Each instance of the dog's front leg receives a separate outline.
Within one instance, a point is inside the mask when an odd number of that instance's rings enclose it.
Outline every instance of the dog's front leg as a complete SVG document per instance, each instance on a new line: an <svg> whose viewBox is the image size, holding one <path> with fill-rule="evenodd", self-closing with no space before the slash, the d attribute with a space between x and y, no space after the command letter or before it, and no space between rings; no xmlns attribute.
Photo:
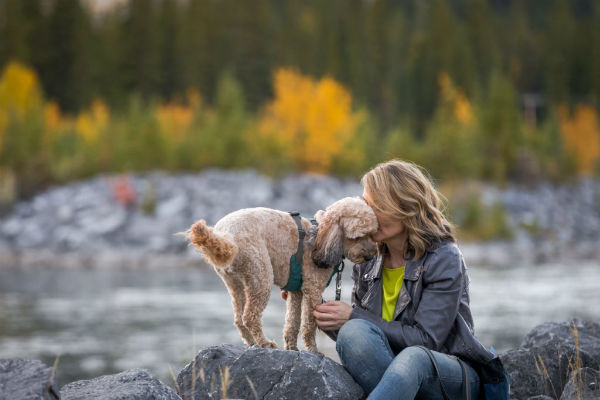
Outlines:
<svg viewBox="0 0 600 400"><path fill-rule="evenodd" d="M284 348L287 350L291 350L298 351L297 343L297 339L300 328L301 318L301 314L302 292L298 291L288 292L288 296L286 304L286 312L284 330Z"/></svg>
<svg viewBox="0 0 600 400"><path fill-rule="evenodd" d="M321 295L322 291L314 290L303 291L302 304L302 319L301 332L304 343L307 350L316 353L320 353L317 348L315 337L317 325L313 315L313 311L317 305L321 303Z"/></svg>

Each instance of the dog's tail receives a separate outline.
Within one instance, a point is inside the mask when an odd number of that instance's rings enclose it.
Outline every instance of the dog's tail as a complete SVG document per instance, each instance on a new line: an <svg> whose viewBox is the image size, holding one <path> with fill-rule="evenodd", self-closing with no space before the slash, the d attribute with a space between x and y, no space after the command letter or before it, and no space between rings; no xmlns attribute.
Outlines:
<svg viewBox="0 0 600 400"><path fill-rule="evenodd" d="M229 265L238 252L238 246L223 235L213 230L213 228L207 226L205 220L200 220L195 223L184 233L190 242L196 249L200 251L209 262L216 267L221 267Z"/></svg>

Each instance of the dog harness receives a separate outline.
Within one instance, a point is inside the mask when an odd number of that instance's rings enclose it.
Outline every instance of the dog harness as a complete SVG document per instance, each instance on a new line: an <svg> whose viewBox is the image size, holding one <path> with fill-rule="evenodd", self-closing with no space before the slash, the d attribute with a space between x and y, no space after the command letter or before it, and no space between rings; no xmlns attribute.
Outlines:
<svg viewBox="0 0 600 400"><path fill-rule="evenodd" d="M290 215L294 220L298 228L299 238L297 252L290 257L290 276L287 284L281 289L288 291L300 291L302 284L303 243L306 233L301 224L301 217L299 212L289 212ZM341 293L341 274L344 265L343 262L335 266L327 284L328 287L333 277L337 273L338 275L336 281L336 300L339 300ZM319 226L315 219L311 218L310 221L313 226Z"/></svg>

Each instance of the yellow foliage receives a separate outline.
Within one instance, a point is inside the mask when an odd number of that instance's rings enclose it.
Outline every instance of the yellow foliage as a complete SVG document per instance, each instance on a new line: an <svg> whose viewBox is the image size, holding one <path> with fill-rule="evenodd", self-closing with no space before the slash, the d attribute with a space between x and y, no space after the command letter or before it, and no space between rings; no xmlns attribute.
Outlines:
<svg viewBox="0 0 600 400"><path fill-rule="evenodd" d="M92 103L90 111L84 111L77 116L76 125L76 130L84 139L88 143L94 143L98 141L101 132L103 132L107 127L110 121L110 112L107 106L99 99L95 99Z"/></svg>
<svg viewBox="0 0 600 400"><path fill-rule="evenodd" d="M562 134L567 148L575 158L578 172L586 174L592 173L600 156L600 127L598 115L596 111L593 107L579 104L575 109L573 115L570 114L565 106L560 106L558 109L559 121Z"/></svg>
<svg viewBox="0 0 600 400"><path fill-rule="evenodd" d="M348 90L331 78L324 78L318 81L302 75L293 69L283 68L275 72L275 99L267 105L259 122L259 130L263 136L275 141L302 170L321 173L328 171L334 158L339 156L346 146L355 136L357 126L361 118L360 114L352 112L352 97Z"/></svg>
<svg viewBox="0 0 600 400"><path fill-rule="evenodd" d="M438 81L440 88L440 93L442 102L444 107L448 107L451 114L461 125L468 125L472 123L474 118L473 114L473 110L470 102L462 90L455 86L448 74L443 73L438 77Z"/></svg>
<svg viewBox="0 0 600 400"><path fill-rule="evenodd" d="M6 66L0 79L0 110L6 111L10 110L18 114L17 116L22 117L26 111L42 104L42 94L39 82L36 74L33 69L14 61Z"/></svg>
<svg viewBox="0 0 600 400"><path fill-rule="evenodd" d="M36 73L30 68L18 62L12 61L7 64L4 69L0 78L0 150L2 146L4 131L11 115L21 120L27 111L40 106L43 101L41 88Z"/></svg>
<svg viewBox="0 0 600 400"><path fill-rule="evenodd" d="M50 131L56 131L61 125L61 114L60 109L57 103L53 101L50 101L45 104L44 109L44 124L46 128Z"/></svg>
<svg viewBox="0 0 600 400"><path fill-rule="evenodd" d="M191 106L186 106L175 104L166 104L160 105L156 111L156 115L162 134L171 139L178 141L182 140L193 120L194 114L194 108L200 104L200 95L196 92L189 92L188 97Z"/></svg>

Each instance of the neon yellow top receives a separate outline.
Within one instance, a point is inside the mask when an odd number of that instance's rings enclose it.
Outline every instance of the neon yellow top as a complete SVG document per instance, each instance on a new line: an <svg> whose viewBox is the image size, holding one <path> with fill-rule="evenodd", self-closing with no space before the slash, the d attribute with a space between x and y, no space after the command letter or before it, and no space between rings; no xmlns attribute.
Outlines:
<svg viewBox="0 0 600 400"><path fill-rule="evenodd" d="M402 267L394 269L390 269L383 266L382 281L382 318L388 321L392 321L397 300L399 294L402 286L403 278L405 267Z"/></svg>

